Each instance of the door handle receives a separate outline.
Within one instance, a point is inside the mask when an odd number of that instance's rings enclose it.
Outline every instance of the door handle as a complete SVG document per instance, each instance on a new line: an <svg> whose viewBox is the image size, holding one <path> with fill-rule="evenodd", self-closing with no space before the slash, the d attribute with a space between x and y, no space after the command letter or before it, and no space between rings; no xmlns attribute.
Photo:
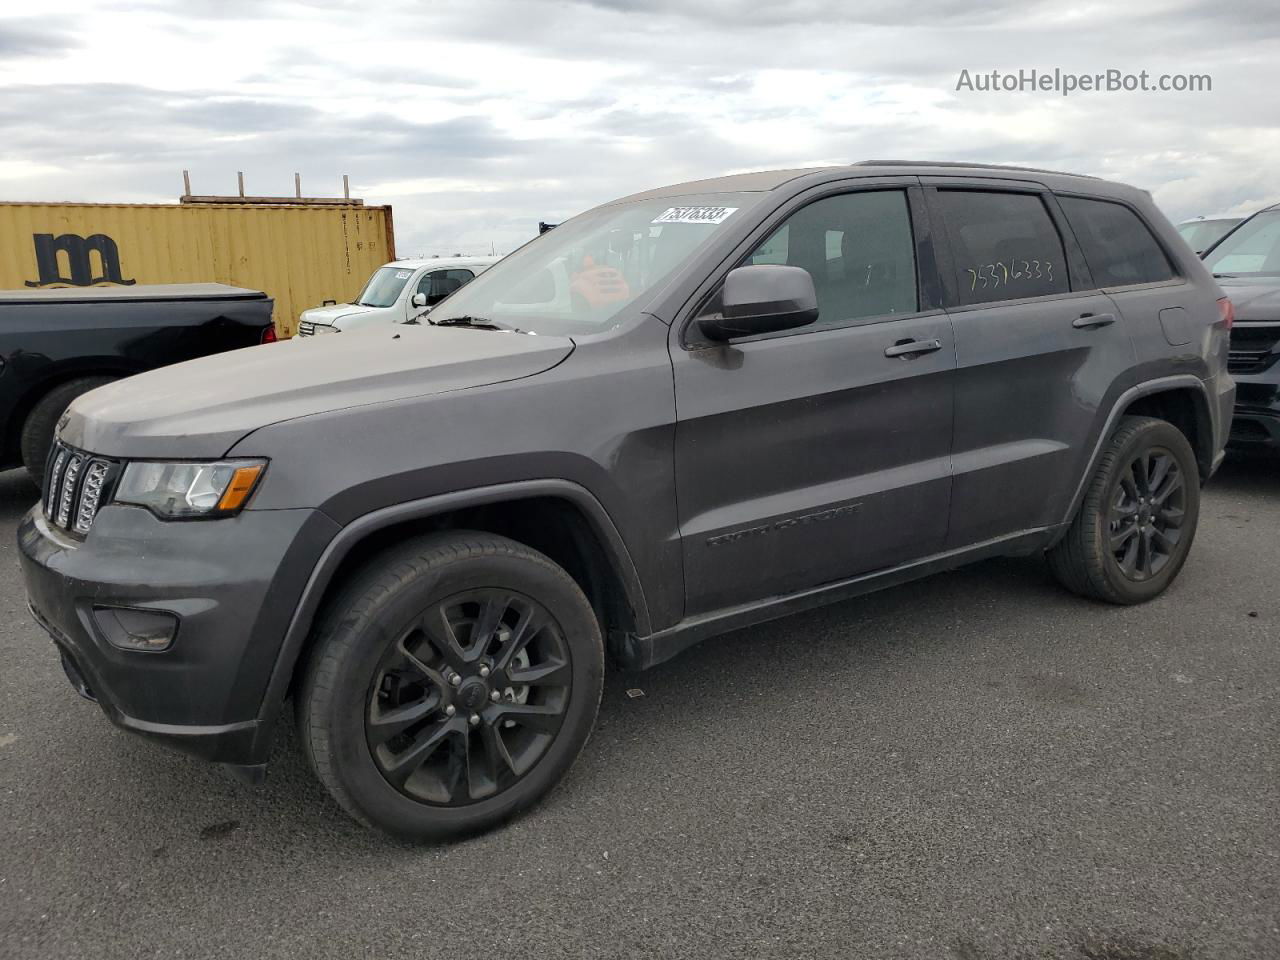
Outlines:
<svg viewBox="0 0 1280 960"><path fill-rule="evenodd" d="M1073 321L1072 326L1078 329L1090 329L1105 326L1114 323L1116 319L1115 315L1110 313L1100 314L1085 313Z"/></svg>
<svg viewBox="0 0 1280 960"><path fill-rule="evenodd" d="M891 358L899 357L908 359L921 354L930 353L941 349L942 345L940 339L924 340L925 341L908 340L897 343L885 349L884 356Z"/></svg>

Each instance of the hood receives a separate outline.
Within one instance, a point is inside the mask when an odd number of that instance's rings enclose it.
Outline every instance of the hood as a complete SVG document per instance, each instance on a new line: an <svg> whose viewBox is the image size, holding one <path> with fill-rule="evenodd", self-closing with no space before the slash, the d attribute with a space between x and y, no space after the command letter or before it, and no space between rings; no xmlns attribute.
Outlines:
<svg viewBox="0 0 1280 960"><path fill-rule="evenodd" d="M1265 321L1280 321L1280 277L1223 277L1218 279L1218 284L1232 301L1238 321L1252 322Z"/></svg>
<svg viewBox="0 0 1280 960"><path fill-rule="evenodd" d="M341 319L389 309L391 307L378 307L349 304L339 304L327 306L311 308L302 312L299 320L329 325L333 324Z"/></svg>
<svg viewBox="0 0 1280 960"><path fill-rule="evenodd" d="M66 414L58 436L73 446L104 456L146 458L210 458L223 456L243 436L268 424L344 408L443 393L529 377L556 366L574 350L572 339L461 328L397 326L249 347L166 367L106 385L75 400Z"/></svg>

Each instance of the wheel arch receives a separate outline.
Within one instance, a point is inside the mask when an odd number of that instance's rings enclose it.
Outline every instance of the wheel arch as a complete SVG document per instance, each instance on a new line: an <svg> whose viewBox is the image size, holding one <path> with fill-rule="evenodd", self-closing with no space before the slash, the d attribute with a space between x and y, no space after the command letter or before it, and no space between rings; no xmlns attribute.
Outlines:
<svg viewBox="0 0 1280 960"><path fill-rule="evenodd" d="M1213 470L1214 450L1214 429L1209 401L1203 387L1176 386L1137 395L1124 409L1121 415L1143 415L1167 421L1179 429L1186 437L1195 454L1202 484Z"/></svg>
<svg viewBox="0 0 1280 960"><path fill-rule="evenodd" d="M1105 451L1107 443L1121 417L1132 414L1151 416L1170 422L1186 435L1196 457L1202 484L1213 471L1217 431L1206 386L1197 376L1187 374L1160 378L1140 383L1126 390L1117 397L1097 438L1087 466L1080 479L1054 543L1063 535L1080 506L1090 481Z"/></svg>
<svg viewBox="0 0 1280 960"><path fill-rule="evenodd" d="M606 638L625 644L628 637L650 633L649 617L639 576L621 535L600 502L585 488L570 481L550 479L502 484L392 505L370 512L343 527L323 551L302 591L271 675L261 713L263 735L269 737L286 695L292 688L312 639L312 626L325 601L339 588L343 575L383 549L412 535L451 529L477 530L506 536L539 550L564 567L581 587L601 619Z"/></svg>

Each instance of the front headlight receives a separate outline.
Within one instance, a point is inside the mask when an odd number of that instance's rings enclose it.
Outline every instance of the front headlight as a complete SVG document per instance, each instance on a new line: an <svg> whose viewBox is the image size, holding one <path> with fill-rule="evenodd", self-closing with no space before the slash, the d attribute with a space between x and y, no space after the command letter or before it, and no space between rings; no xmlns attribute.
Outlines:
<svg viewBox="0 0 1280 960"><path fill-rule="evenodd" d="M180 519L234 515L244 506L265 469L266 460L231 460L218 462L130 462L125 467L114 496L116 502L146 507L162 519Z"/></svg>

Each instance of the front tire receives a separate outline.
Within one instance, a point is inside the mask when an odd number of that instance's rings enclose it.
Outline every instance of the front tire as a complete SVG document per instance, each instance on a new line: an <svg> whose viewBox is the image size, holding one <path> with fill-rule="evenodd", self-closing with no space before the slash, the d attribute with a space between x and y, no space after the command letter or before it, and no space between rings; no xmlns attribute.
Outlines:
<svg viewBox="0 0 1280 960"><path fill-rule="evenodd" d="M118 378L107 376L93 376L75 379L56 386L34 405L25 420L20 438L20 450L23 463L33 481L43 490L45 465L53 442L58 420L74 400L93 389L112 382Z"/></svg>
<svg viewBox="0 0 1280 960"><path fill-rule="evenodd" d="M530 806L555 785L578 756L592 729L602 692L604 656L599 624L585 596L569 575L545 556L517 542L490 534L455 532L418 538L371 560L323 613L296 706L301 741L318 777L343 808L361 822L394 835L415 840L444 840L496 826Z"/></svg>
<svg viewBox="0 0 1280 960"><path fill-rule="evenodd" d="M1050 569L1064 587L1082 596L1122 605L1143 603L1161 594L1177 576L1189 552L1197 528L1201 479L1193 450L1182 432L1166 421L1145 417L1123 416L1106 449L1077 514L1064 538L1047 553Z"/></svg>

